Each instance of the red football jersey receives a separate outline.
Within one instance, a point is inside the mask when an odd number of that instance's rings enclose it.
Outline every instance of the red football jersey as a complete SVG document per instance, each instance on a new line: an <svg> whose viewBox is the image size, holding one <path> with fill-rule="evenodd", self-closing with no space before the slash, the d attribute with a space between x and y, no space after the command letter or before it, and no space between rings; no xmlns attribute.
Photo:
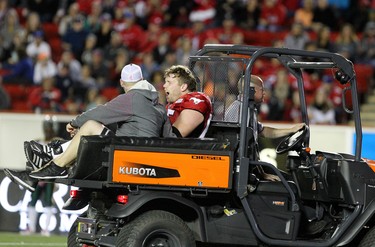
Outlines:
<svg viewBox="0 0 375 247"><path fill-rule="evenodd" d="M169 118L172 125L176 120L184 109L196 110L203 114L204 118L203 123L196 128L188 137L200 137L205 134L209 124L212 114L212 105L210 100L208 96L203 93L199 92L193 92L186 94L181 97L173 103L166 106L167 110L167 114Z"/></svg>

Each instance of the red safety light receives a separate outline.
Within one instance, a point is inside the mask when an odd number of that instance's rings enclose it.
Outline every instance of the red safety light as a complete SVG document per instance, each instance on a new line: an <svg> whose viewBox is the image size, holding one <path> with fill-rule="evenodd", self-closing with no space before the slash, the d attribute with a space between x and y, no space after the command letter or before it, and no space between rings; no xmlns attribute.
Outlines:
<svg viewBox="0 0 375 247"><path fill-rule="evenodd" d="M117 202L123 204L127 204L128 200L128 195L118 195L117 198Z"/></svg>
<svg viewBox="0 0 375 247"><path fill-rule="evenodd" d="M73 198L78 198L79 196L79 190L70 190L70 197Z"/></svg>

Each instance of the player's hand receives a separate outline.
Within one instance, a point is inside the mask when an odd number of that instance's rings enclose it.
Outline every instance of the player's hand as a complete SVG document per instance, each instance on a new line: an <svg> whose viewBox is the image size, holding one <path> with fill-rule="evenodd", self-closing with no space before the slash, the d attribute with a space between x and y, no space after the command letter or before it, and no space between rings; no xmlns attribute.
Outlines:
<svg viewBox="0 0 375 247"><path fill-rule="evenodd" d="M66 125L66 131L71 135L69 136L74 137L78 130L78 129L74 127L69 123Z"/></svg>

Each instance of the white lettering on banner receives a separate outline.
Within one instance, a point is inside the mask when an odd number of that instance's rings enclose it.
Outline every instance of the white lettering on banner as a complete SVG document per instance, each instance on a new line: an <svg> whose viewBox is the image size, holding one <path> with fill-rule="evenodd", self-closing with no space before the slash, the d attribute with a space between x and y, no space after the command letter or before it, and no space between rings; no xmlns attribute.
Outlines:
<svg viewBox="0 0 375 247"><path fill-rule="evenodd" d="M9 186L12 182L8 177L4 177L0 184L0 210L4 210L10 213L14 213L18 212L20 217L19 222L19 230L26 230L28 225L29 221L27 210L28 205L31 200L31 192L20 187L20 191L24 191L24 194L18 198L14 198L15 196L11 194ZM65 210L62 209L65 203L65 199L69 192L69 186L62 184L55 184L55 190L53 194L53 200L56 206L53 210L53 214L50 220L50 225L49 223L48 228L51 232L57 229L62 232L66 232L69 231L71 226L80 214L81 214L87 210L87 207L77 211ZM38 200L35 206L35 210L40 214L41 214L38 222L41 229L46 229L47 226L45 225L47 214L48 214L47 209L44 208L41 200ZM57 213L59 213L60 220L58 223Z"/></svg>
<svg viewBox="0 0 375 247"><path fill-rule="evenodd" d="M26 230L27 228L28 223L29 225L29 220L28 215L26 211L20 211L20 220L19 229L22 230Z"/></svg>
<svg viewBox="0 0 375 247"><path fill-rule="evenodd" d="M56 184L54 187L58 189L53 193L53 198L59 210L61 211L63 207L65 202L64 201L64 196L66 196L68 192L69 194L68 186L60 184Z"/></svg>
<svg viewBox="0 0 375 247"><path fill-rule="evenodd" d="M14 205L11 205L8 200L8 193L9 185L11 182L11 180L7 177L5 177L2 181L0 185L0 195L2 195L0 198L0 204L6 211L11 212L15 212L19 211L20 208L22 203L21 201L18 201L18 203ZM5 195L7 196L4 196Z"/></svg>
<svg viewBox="0 0 375 247"><path fill-rule="evenodd" d="M28 205L31 200L31 192L27 190L25 190L25 192L24 196L22 200L21 209L25 209L26 210ZM41 203L39 200L36 205L35 206L35 207L40 209L43 208Z"/></svg>
<svg viewBox="0 0 375 247"><path fill-rule="evenodd" d="M70 229L70 227L75 221L78 217L78 215L76 214L72 214L70 215L61 213L60 216L60 225L59 230L62 232L68 232Z"/></svg>
<svg viewBox="0 0 375 247"><path fill-rule="evenodd" d="M48 231L53 231L57 226L57 220L55 214L51 215L50 221L48 227ZM48 212L42 214L39 219L39 224L42 230L43 228L43 230L47 229L46 223L46 219L48 216L47 217Z"/></svg>

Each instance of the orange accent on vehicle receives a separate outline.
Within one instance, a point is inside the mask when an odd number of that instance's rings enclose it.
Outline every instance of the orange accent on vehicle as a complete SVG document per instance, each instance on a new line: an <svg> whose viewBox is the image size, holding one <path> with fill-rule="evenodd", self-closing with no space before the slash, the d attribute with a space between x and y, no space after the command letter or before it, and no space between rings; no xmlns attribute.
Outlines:
<svg viewBox="0 0 375 247"><path fill-rule="evenodd" d="M114 150L112 178L113 182L132 184L148 184L168 186L183 186L207 188L231 188L231 177L232 169L229 155L198 154L149 152L142 151Z"/></svg>
<svg viewBox="0 0 375 247"><path fill-rule="evenodd" d="M364 158L361 159L364 160L375 173L375 161L373 160L368 159Z"/></svg>

